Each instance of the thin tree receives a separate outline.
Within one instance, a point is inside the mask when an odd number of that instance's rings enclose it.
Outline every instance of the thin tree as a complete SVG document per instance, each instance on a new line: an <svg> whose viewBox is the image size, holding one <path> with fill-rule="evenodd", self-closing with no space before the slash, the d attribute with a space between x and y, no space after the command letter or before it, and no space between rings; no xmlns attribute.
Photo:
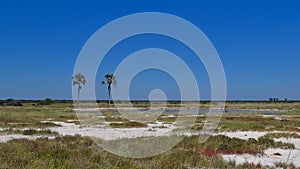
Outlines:
<svg viewBox="0 0 300 169"><path fill-rule="evenodd" d="M76 85L78 85L78 95L77 102L79 105L80 95L80 90L82 89L82 85L85 85L86 83L85 76L83 74L79 73L75 75L72 77L73 86Z"/></svg>
<svg viewBox="0 0 300 169"><path fill-rule="evenodd" d="M107 74L104 76L106 79L106 81L102 81L102 84L108 84L108 101L110 106L111 91L111 84L113 84L116 88L116 82L117 84L116 78L117 77L112 74Z"/></svg>

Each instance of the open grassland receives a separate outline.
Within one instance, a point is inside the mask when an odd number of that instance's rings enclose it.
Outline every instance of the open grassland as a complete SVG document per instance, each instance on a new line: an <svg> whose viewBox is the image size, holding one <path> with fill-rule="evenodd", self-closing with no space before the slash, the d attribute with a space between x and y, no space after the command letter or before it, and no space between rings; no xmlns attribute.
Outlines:
<svg viewBox="0 0 300 169"><path fill-rule="evenodd" d="M284 130L297 131L300 124L300 103L272 103L262 102L246 103L243 102L239 103L227 103L227 109L277 109L283 111L274 115L266 116L268 115L262 116L262 112L242 113L224 113L220 123L219 130L223 131L230 130ZM26 103L23 107L0 106L0 127L36 127L43 128L55 126L54 124L48 123L41 123L41 121L55 121L78 120L72 103L57 103L49 105L34 105L30 103ZM112 111L104 111L102 114L107 122L124 122L129 125L133 125L127 119L121 116L118 112ZM157 118L157 120L166 123L172 123L175 121L178 114L172 112L172 116L168 116L167 112ZM201 127L206 118L206 115L199 115L196 120L196 127ZM204 104L188 103L186 104L195 106L193 107L209 108L209 103ZM143 107L147 107L147 103L140 103ZM167 103L176 107L179 104ZM105 103L101 103L100 105L108 106ZM140 104L136 103L135 106Z"/></svg>
<svg viewBox="0 0 300 169"><path fill-rule="evenodd" d="M158 156L141 159L135 159L120 157L110 153L100 148L88 137L83 137L76 135L78 136L60 136L53 139L41 138L34 140L21 139L8 141L7 143L0 143L0 168L85 168L157 168L191 168L195 167L208 168L259 168L261 165L248 164L238 165L233 162L225 162L219 154L222 153L228 154L237 153L249 153L253 154L262 153L265 148L270 147L289 147L289 144L279 143L275 143L270 141L266 142L263 140L254 141L256 140L247 141L236 139L232 139L225 136L216 136L209 139L206 144L200 144L197 137L187 137L179 144L169 151ZM292 167L294 165L286 165Z"/></svg>
<svg viewBox="0 0 300 169"><path fill-rule="evenodd" d="M49 119L60 121L62 121L72 119L77 119L76 113L73 110L73 105L71 104L56 104L39 106L35 106L29 103L28 103L23 106L11 107L13 106L0 106L0 127L48 127L55 126L54 124L48 123L41 123L41 121Z"/></svg>
<svg viewBox="0 0 300 169"><path fill-rule="evenodd" d="M243 103L227 103L227 109L274 109L283 110L275 114L265 114L259 111L246 113L224 113L216 131L217 133L253 131L262 132L267 132L256 138L243 139L221 135L214 135L208 139L205 143L199 143L199 136L190 136L186 137L177 145L171 150L160 155L142 159L136 159L120 157L104 150L98 146L88 137L77 135L62 134L56 130L52 131L53 128L58 129L62 128L69 124L72 129L73 126L81 128L82 121L78 120L72 103L57 103L49 105L38 105L30 103L25 103L22 107L4 106L0 106L0 136L13 135L21 136L24 135L23 139L14 139L0 143L0 168L210 168L267 168L259 164L254 164L246 163L240 164L235 161L223 159L223 155L240 155L247 154L255 156L259 155L263 157L265 150L276 149L280 149L290 151L300 152L298 147L291 143L284 140L287 139L299 139L300 127L300 103L269 103L265 102L261 103ZM150 132L157 130L163 130L174 124L176 118L183 115L176 113L164 113L159 116L152 122L136 122L126 118L116 111L111 110L103 112L101 115L95 113L96 118L90 119L89 124L93 123L98 124L100 120L102 125L123 131L127 128L145 129ZM191 127L192 131L200 131L206 122L207 114L200 114L196 116L195 123ZM296 168L295 165L287 161L274 163L273 168ZM187 103L193 107L209 108L209 103L203 104ZM145 108L150 105L146 103L134 103L134 107L141 107ZM178 104L168 103L167 107L178 107ZM108 107L106 103L102 103L98 106ZM283 155L277 152L272 154L276 156ZM30 136L35 139L24 139ZM131 141L135 138L124 138ZM120 141L121 140L110 140L111 142Z"/></svg>

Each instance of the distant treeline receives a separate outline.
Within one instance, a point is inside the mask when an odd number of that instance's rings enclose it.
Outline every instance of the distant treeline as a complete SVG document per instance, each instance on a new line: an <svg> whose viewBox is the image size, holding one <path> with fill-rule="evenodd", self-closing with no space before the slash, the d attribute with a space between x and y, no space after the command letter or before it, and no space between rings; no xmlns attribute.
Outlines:
<svg viewBox="0 0 300 169"><path fill-rule="evenodd" d="M17 100L13 99L9 98L11 99L1 100L0 101L0 105L10 105L21 106L22 103L30 103L40 105L48 105L54 103L67 103L72 104L73 102L73 100L66 100L64 99L60 100L56 99L52 100L51 98L47 98L43 100L33 100L21 99ZM268 100L227 100L226 103L274 103L272 102L279 103L287 103L300 102L300 100L289 100L285 99L285 100L274 99L270 99ZM171 104L190 103L197 103L206 104L211 102L210 100L196 101L188 101L172 100L168 100L167 103ZM147 104L151 103L147 100L134 100L126 101L122 100L124 101L110 101L113 103L125 103L129 102L133 104ZM82 100L79 102L83 103L94 102L93 100ZM108 100L97 100L97 103L108 103ZM213 102L217 102L219 101L215 101ZM160 102L161 101L156 101L158 102ZM156 102L155 101L151 101L154 102Z"/></svg>
<svg viewBox="0 0 300 169"><path fill-rule="evenodd" d="M51 98L47 98L43 100L29 100L21 99L17 100L10 98L5 100L0 100L0 107L1 105L4 106L2 105L11 106L23 106L24 103L31 103L33 105L49 105L55 103L73 103L73 101L71 100L52 100Z"/></svg>
<svg viewBox="0 0 300 169"><path fill-rule="evenodd" d="M18 101L24 103L39 103L44 102L59 103L73 103L73 101L71 100L53 100L49 98L47 98L43 100L35 100L19 99L12 99L0 100L0 104L3 103L7 103L15 101L15 102Z"/></svg>

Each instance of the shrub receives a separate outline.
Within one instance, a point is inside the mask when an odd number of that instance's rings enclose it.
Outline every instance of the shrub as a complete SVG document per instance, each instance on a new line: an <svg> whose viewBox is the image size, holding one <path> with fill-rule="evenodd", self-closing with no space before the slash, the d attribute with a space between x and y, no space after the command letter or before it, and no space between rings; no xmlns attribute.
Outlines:
<svg viewBox="0 0 300 169"><path fill-rule="evenodd" d="M25 135L33 135L37 133L37 130L31 129L27 130L24 130L23 133Z"/></svg>
<svg viewBox="0 0 300 169"><path fill-rule="evenodd" d="M9 106L23 106L21 102L19 101L9 101L11 102L7 102L6 105Z"/></svg>
<svg viewBox="0 0 300 169"><path fill-rule="evenodd" d="M39 104L42 105L51 105L53 102L54 101L50 98L46 98L45 100L40 102Z"/></svg>
<svg viewBox="0 0 300 169"><path fill-rule="evenodd" d="M130 122L116 123L110 123L110 127L115 128L134 128L147 127L147 125L143 123L128 121Z"/></svg>
<svg viewBox="0 0 300 169"><path fill-rule="evenodd" d="M29 130L24 130L23 133L25 135L59 135L59 133L57 132L51 132L53 131L46 129L48 130L42 130L28 129Z"/></svg>
<svg viewBox="0 0 300 169"><path fill-rule="evenodd" d="M10 98L6 100L6 103L14 101L14 99Z"/></svg>
<svg viewBox="0 0 300 169"><path fill-rule="evenodd" d="M280 141L278 142L276 142L272 139L262 136L262 138L261 136L258 140L258 143L265 146L267 148L277 148L290 149L294 149L295 147L295 145L290 143L284 143Z"/></svg>

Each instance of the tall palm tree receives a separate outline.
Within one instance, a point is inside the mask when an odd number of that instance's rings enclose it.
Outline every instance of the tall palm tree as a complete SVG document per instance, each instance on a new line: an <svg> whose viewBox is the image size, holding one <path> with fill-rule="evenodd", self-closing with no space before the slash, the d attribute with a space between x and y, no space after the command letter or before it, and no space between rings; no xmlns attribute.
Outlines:
<svg viewBox="0 0 300 169"><path fill-rule="evenodd" d="M102 84L108 84L108 96L109 106L110 104L111 90L111 84L113 84L116 88L116 82L117 84L116 78L117 77L112 74L107 74L104 76L106 79L106 81L102 81Z"/></svg>
<svg viewBox="0 0 300 169"><path fill-rule="evenodd" d="M82 85L85 85L86 83L85 76L83 74L79 73L77 74L76 75L72 77L73 86L76 85L78 85L78 97L77 102L79 105L80 95L80 90L82 89Z"/></svg>

